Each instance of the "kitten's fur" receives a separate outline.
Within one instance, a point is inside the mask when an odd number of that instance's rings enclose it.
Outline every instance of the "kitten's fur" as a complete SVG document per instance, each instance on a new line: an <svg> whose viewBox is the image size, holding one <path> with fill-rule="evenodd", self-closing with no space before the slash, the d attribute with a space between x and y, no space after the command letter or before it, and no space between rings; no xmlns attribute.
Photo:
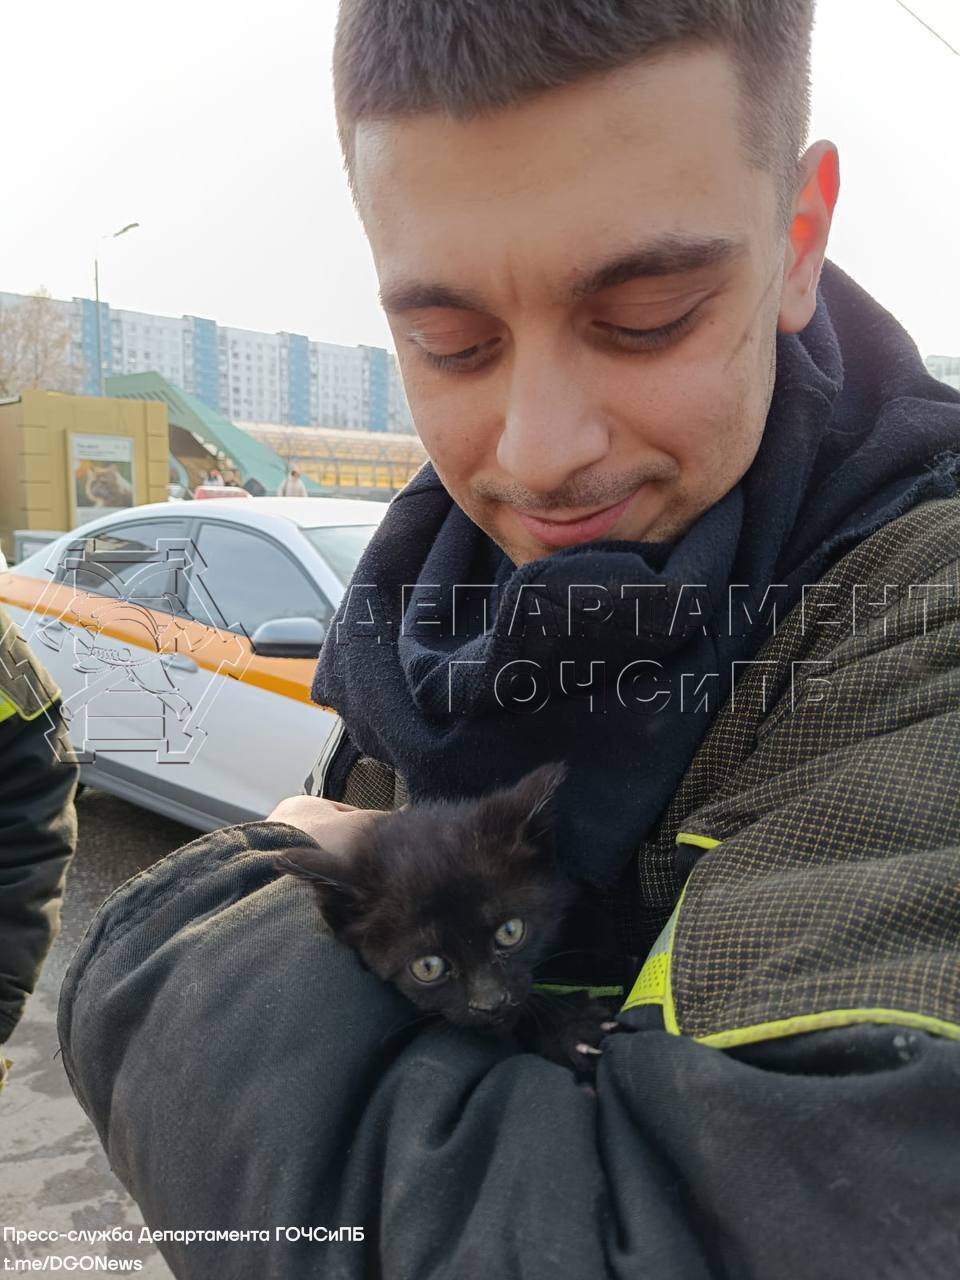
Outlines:
<svg viewBox="0 0 960 1280"><path fill-rule="evenodd" d="M366 968L397 987L421 1012L441 1015L454 1024L500 1035L514 1029L528 1047L583 1070L590 1064L582 1045L596 1045L611 1012L587 1001L547 1004L543 997L529 1003L536 965L550 956L565 911L576 895L576 888L554 865L552 830L554 795L567 773L564 764L543 765L513 785L473 800L424 802L385 814L359 837L347 854L337 856L317 847L291 850L276 860L277 868L309 881L325 921L336 937L357 951ZM439 979L426 981L440 960L447 967Z"/></svg>

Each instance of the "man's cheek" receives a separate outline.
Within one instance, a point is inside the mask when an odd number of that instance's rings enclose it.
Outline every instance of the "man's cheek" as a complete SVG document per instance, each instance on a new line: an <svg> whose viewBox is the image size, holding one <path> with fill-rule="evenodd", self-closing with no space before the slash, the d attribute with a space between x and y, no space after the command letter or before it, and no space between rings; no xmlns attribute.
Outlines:
<svg viewBox="0 0 960 1280"><path fill-rule="evenodd" d="M455 426L451 425L446 429L433 432L425 431L421 433L421 441L440 480L446 490L459 504L463 506L471 476L480 468L466 453Z"/></svg>
<svg viewBox="0 0 960 1280"><path fill-rule="evenodd" d="M471 404L454 402L447 405L440 415L431 410L418 425L421 441L439 473L446 472L452 475L468 475L483 465L487 457L494 457L498 435L496 424L492 421L486 425L473 419Z"/></svg>

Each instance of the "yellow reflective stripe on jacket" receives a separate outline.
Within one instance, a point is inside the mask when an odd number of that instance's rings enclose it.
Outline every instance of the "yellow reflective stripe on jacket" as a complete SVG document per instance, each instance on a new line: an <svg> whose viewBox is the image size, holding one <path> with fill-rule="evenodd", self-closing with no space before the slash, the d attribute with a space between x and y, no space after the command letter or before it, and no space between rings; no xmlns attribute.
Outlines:
<svg viewBox="0 0 960 1280"><path fill-rule="evenodd" d="M667 923L651 949L626 1001L622 1007L621 1012L640 1005L656 1004L662 1006L665 1026L672 1034L681 1034L675 1018L670 982L674 932L686 891L685 887ZM721 841L711 837L681 832L675 838L675 844L693 845L703 849L715 848Z"/></svg>
<svg viewBox="0 0 960 1280"><path fill-rule="evenodd" d="M0 691L0 723L15 715L19 716L23 721L32 721L49 710L61 695L58 690L56 697L45 703L29 716L8 696Z"/></svg>
<svg viewBox="0 0 960 1280"><path fill-rule="evenodd" d="M679 845L687 845L697 847L706 850L710 850L720 844L719 840L712 837L690 833L681 832L676 836L675 843Z"/></svg>
<svg viewBox="0 0 960 1280"><path fill-rule="evenodd" d="M668 921L651 950L620 1013L641 1005L655 1004L661 1006L666 1030L673 1034L681 1034L675 1017L670 980L670 972L675 929L686 890L686 886Z"/></svg>
<svg viewBox="0 0 960 1280"><path fill-rule="evenodd" d="M808 1032L865 1023L895 1025L922 1031L960 1041L960 1025L932 1017L908 1011L879 1008L854 1008L823 1011L695 1037L698 1042L714 1048L728 1048Z"/></svg>
<svg viewBox="0 0 960 1280"><path fill-rule="evenodd" d="M960 1041L960 1024L910 1011L881 1008L850 1008L819 1011L693 1037L696 1041L710 1047L722 1049L809 1032L865 1023L903 1026ZM674 936L686 890L685 886L678 903L650 952L620 1012L644 1005L661 1006L665 1028L670 1034L683 1035L676 1018L671 987ZM681 832L675 842L711 850L721 842L710 837Z"/></svg>

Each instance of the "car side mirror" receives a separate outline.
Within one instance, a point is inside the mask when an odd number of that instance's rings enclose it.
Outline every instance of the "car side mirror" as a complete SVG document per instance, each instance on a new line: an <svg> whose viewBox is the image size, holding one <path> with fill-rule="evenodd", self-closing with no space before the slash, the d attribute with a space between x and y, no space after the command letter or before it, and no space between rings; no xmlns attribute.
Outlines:
<svg viewBox="0 0 960 1280"><path fill-rule="evenodd" d="M265 621L256 628L251 638L251 646L253 653L260 656L278 658L317 658L326 634L326 626L314 617L291 617Z"/></svg>

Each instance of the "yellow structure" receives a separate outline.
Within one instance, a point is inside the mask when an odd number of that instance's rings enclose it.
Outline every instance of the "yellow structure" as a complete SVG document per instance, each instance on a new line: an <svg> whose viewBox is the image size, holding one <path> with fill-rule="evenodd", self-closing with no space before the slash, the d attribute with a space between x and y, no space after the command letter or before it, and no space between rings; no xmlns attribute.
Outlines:
<svg viewBox="0 0 960 1280"><path fill-rule="evenodd" d="M399 491L424 463L428 455L416 435L327 428L273 426L265 424L237 424L251 437L268 446L285 462L326 489L380 490L392 493Z"/></svg>
<svg viewBox="0 0 960 1280"><path fill-rule="evenodd" d="M165 500L168 494L169 458L167 407L163 402L93 397L30 390L11 400L0 402L0 541L8 557L13 554L13 530L69 530L85 520L118 508Z"/></svg>

